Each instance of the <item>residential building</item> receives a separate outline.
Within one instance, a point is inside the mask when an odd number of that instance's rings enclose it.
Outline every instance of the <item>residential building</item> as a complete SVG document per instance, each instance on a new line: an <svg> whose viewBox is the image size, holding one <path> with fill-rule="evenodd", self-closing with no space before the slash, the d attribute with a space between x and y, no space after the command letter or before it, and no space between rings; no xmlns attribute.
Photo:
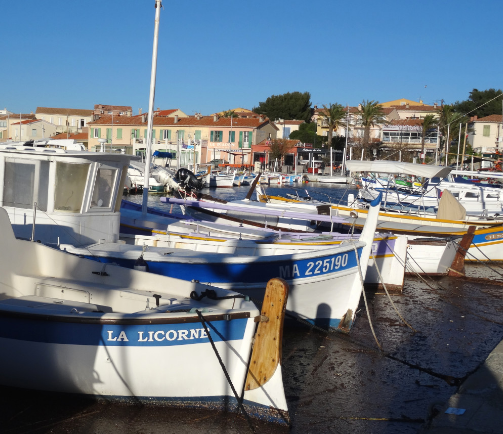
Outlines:
<svg viewBox="0 0 503 434"><path fill-rule="evenodd" d="M290 120L278 119L273 121L278 129L277 136L278 139L289 139L291 132L299 130L301 124L306 122L302 120Z"/></svg>
<svg viewBox="0 0 503 434"><path fill-rule="evenodd" d="M82 143L87 149L88 147L88 140L89 136L88 132L88 128L86 127L83 132L79 133L61 133L51 137L51 139L56 140L60 140L67 139L74 140L79 143Z"/></svg>
<svg viewBox="0 0 503 434"><path fill-rule="evenodd" d="M60 108L41 107L37 107L36 112L36 118L42 120L43 120L55 125L57 133L67 132L74 133L81 132L86 127L88 122L92 120L93 110Z"/></svg>
<svg viewBox="0 0 503 434"><path fill-rule="evenodd" d="M471 145L474 151L484 154L490 154L496 152L498 147L500 152L503 144L503 116L495 114L478 119L476 116L470 119L467 142Z"/></svg>
<svg viewBox="0 0 503 434"><path fill-rule="evenodd" d="M398 105L387 107L387 109L396 109L396 115L391 112L390 114L391 118L406 119L423 119L426 115L431 114L438 118L439 115L440 107L436 103L432 106L428 105L421 105L413 106L408 104L402 105Z"/></svg>
<svg viewBox="0 0 503 434"><path fill-rule="evenodd" d="M12 140L17 141L39 140L50 137L56 134L56 126L44 120L36 119L29 119L18 122L12 123L10 133Z"/></svg>
<svg viewBox="0 0 503 434"><path fill-rule="evenodd" d="M410 151L420 151L422 147L422 129L423 119L406 119L404 120L393 120L382 126L381 149L406 149ZM438 146L438 132L437 128L433 128L425 135L425 153L434 153Z"/></svg>
<svg viewBox="0 0 503 434"><path fill-rule="evenodd" d="M194 116L153 116L153 143L152 150L169 151L175 154L179 153L181 166L186 165L192 160L195 153L197 164L205 163L213 159L221 159L230 164L251 164L251 146L256 143L269 138L276 138L277 128L270 120L260 116L241 118L224 118L217 115L209 116L203 116L198 114ZM102 149L100 140L114 148L122 148L128 153L140 154L144 152L147 135L147 113L131 117L123 116L114 117L112 122L112 116L105 115L89 123L89 150Z"/></svg>
<svg viewBox="0 0 503 434"><path fill-rule="evenodd" d="M36 119L34 113L28 114L18 114L12 113L7 111L7 115L0 115L0 142L6 141L10 139L14 139L14 130L12 126L15 122L18 126L17 129L19 137L19 122Z"/></svg>
<svg viewBox="0 0 503 434"><path fill-rule="evenodd" d="M111 105L95 104L92 113L94 115L104 115L125 116L133 116L132 106L121 106Z"/></svg>
<svg viewBox="0 0 503 434"><path fill-rule="evenodd" d="M297 163L299 164L299 156L303 151L303 156L301 160L306 164L309 159L306 152L312 151L312 145L305 145L298 140L287 140L291 146L284 158L284 161L279 163L283 168L287 168L287 173L289 168L294 170ZM262 170L263 170L269 167L274 168L274 161L271 160L270 151L271 140L266 139L256 144L252 145L252 160L254 165L259 162Z"/></svg>

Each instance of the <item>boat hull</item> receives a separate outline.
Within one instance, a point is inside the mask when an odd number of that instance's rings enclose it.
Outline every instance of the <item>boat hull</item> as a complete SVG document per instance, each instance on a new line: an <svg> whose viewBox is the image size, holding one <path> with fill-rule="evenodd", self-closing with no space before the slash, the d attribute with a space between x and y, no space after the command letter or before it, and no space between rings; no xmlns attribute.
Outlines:
<svg viewBox="0 0 503 434"><path fill-rule="evenodd" d="M20 315L0 311L0 347L3 353L11 356L0 358L0 383L9 386L55 392L90 395L105 398L138 402L161 403L172 406L195 406L199 408L237 410L235 399L205 332L201 322L174 324L169 321L150 324L134 320L110 321L107 325L85 315L75 318ZM209 331L234 385L243 384L246 377L248 367L244 361L249 359L255 326L254 319L249 317L228 320L208 321ZM245 401L249 411L264 416L271 421L281 421L282 417L278 411L271 412L267 406Z"/></svg>
<svg viewBox="0 0 503 434"><path fill-rule="evenodd" d="M250 257L232 258L232 261L216 258L212 260L181 258L169 255L162 261L149 260L148 253L143 256L148 265L148 271L154 273L186 280L195 280L201 283L240 292L250 296L257 304L263 299L267 281L275 277L280 277L288 283L290 290L287 305L287 311L294 316L324 328L337 328L349 308L355 313L357 306L352 306L349 301L354 282L359 280L358 263L353 245L357 245L358 259L362 251L362 243L356 242L342 247L326 249L315 252L296 255L286 255L263 257ZM122 257L111 253L106 256L101 255L98 250L91 249L93 255L85 255L90 259L108 263L113 263L130 268L134 266L135 260Z"/></svg>

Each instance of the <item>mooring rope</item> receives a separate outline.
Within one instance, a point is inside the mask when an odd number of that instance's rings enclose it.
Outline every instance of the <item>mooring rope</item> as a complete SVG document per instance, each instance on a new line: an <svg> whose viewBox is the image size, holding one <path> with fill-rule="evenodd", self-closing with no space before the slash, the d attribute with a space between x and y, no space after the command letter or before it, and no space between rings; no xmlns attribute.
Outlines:
<svg viewBox="0 0 503 434"><path fill-rule="evenodd" d="M372 255L371 257L374 261L374 265L377 271L380 280L383 286L385 292L393 308L396 312L399 317L405 325L406 325L412 330L416 333L417 331L405 320L396 307L395 303L393 301L390 296L383 278L380 272L379 268L377 264L377 260L376 256Z"/></svg>
<svg viewBox="0 0 503 434"><path fill-rule="evenodd" d="M378 340L374 330L370 314L368 306L368 304L364 287L364 281L361 268L360 261L358 255L357 249L355 244L353 240L352 242L353 246L357 263L358 272L359 274L362 291L363 296L366 310L369 323L371 330L377 345L382 353L383 349L381 345Z"/></svg>
<svg viewBox="0 0 503 434"><path fill-rule="evenodd" d="M243 413L245 417L252 432L254 433L256 432L254 427L249 416L244 407L242 401L239 397L234 386L230 377L221 358L213 340L210 333L205 320L201 312L196 308L196 312L203 326L208 337L214 352L225 375L228 382L237 401L239 407Z"/></svg>

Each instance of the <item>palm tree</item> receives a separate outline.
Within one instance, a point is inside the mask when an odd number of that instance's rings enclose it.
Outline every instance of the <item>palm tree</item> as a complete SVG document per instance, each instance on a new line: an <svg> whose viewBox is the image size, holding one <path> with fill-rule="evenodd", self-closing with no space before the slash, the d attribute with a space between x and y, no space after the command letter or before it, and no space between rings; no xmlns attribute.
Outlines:
<svg viewBox="0 0 503 434"><path fill-rule="evenodd" d="M457 137L459 132L459 124L467 121L467 117L463 115L454 111L452 106L448 105L442 105L440 108L438 123L439 128L443 138L443 144L446 155L449 153L449 144L452 137Z"/></svg>
<svg viewBox="0 0 503 434"><path fill-rule="evenodd" d="M431 114L427 114L423 120L422 128L421 149L421 153L423 156L423 163L425 160L425 138L428 131L432 128L438 125L438 121L436 117Z"/></svg>
<svg viewBox="0 0 503 434"><path fill-rule="evenodd" d="M359 122L364 128L363 147L368 149L370 141L370 131L371 127L381 124L383 124L387 122L382 106L380 105L378 101L370 100L365 100L359 105L358 110Z"/></svg>
<svg viewBox="0 0 503 434"><path fill-rule="evenodd" d="M329 106L323 105L324 109L319 112L320 116L329 129L328 134L328 146L331 147L332 145L333 132L338 130L342 120L345 119L346 112L343 106L339 104L335 103L336 104L329 104Z"/></svg>

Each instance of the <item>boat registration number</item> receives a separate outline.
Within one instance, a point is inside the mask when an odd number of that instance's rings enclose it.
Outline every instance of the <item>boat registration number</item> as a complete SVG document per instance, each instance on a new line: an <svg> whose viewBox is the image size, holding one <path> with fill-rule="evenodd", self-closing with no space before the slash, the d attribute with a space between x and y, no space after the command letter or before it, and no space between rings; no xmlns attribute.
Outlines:
<svg viewBox="0 0 503 434"><path fill-rule="evenodd" d="M280 266L280 278L291 278L311 276L328 273L346 267L348 263L348 253L340 255L322 260L307 262L306 267L299 266L299 264Z"/></svg>

